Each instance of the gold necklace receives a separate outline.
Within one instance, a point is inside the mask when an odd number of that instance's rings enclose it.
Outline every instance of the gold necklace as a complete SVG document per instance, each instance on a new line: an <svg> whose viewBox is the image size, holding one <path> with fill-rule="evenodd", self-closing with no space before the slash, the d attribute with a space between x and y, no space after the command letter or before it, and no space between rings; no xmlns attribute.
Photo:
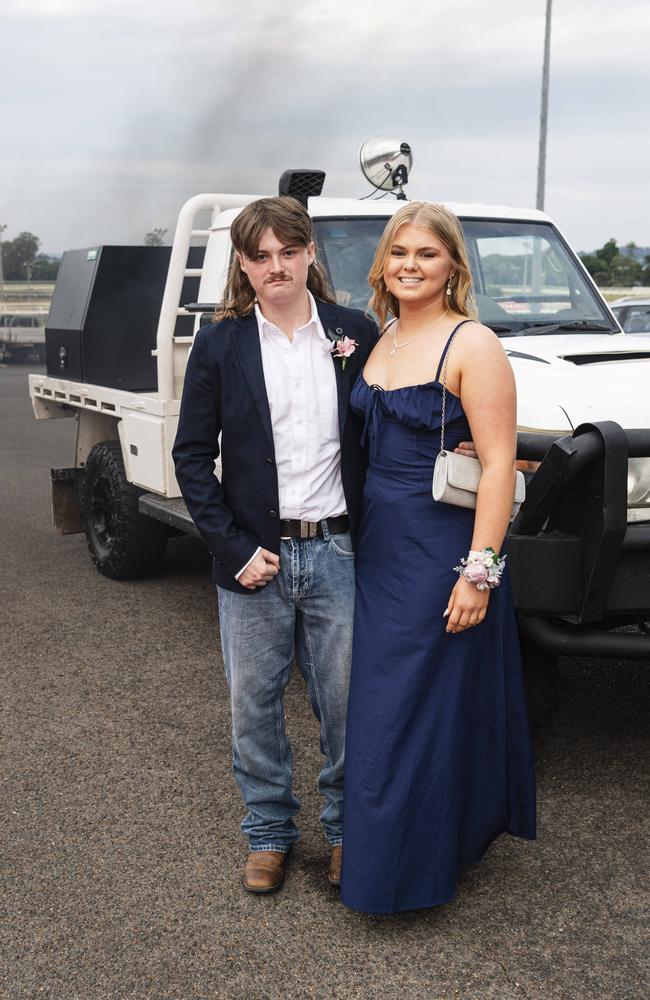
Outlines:
<svg viewBox="0 0 650 1000"><path fill-rule="evenodd" d="M395 322L392 333L393 349L389 351L389 355L392 356L399 350L404 348L412 343L434 328L448 313L445 309L434 323L427 327L417 335L406 342L400 345L397 344L396 333L399 326L399 319Z"/></svg>

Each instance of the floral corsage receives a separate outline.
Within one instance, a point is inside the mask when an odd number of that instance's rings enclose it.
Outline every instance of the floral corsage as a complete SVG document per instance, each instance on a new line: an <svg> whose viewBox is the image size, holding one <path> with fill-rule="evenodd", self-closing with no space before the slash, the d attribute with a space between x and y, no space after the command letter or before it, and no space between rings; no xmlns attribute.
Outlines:
<svg viewBox="0 0 650 1000"><path fill-rule="evenodd" d="M479 551L471 550L466 558L461 559L461 564L453 568L470 583L474 584L480 592L500 586L500 579L505 567L506 556L499 556L492 548L488 547Z"/></svg>
<svg viewBox="0 0 650 1000"><path fill-rule="evenodd" d="M346 336L340 336L343 332L342 328L337 328L335 335L328 328L327 335L331 342L329 349L333 357L342 359L342 369L344 369L348 359L355 351L358 346L356 341Z"/></svg>

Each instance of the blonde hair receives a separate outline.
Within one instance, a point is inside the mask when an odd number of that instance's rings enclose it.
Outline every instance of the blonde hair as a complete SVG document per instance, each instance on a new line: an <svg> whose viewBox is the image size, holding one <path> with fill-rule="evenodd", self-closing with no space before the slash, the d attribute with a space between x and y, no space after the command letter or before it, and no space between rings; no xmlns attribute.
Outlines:
<svg viewBox="0 0 650 1000"><path fill-rule="evenodd" d="M299 201L289 196L261 198L247 205L233 221L230 232L231 240L235 250L251 260L257 253L263 233L270 228L278 240L288 246L296 245L306 247L314 241L313 224L308 212ZM235 253L230 265L222 304L217 308L214 319L241 317L252 311L255 301L255 293L246 274L242 269ZM308 269L307 287L317 299L335 303L324 268L316 257Z"/></svg>
<svg viewBox="0 0 650 1000"><path fill-rule="evenodd" d="M448 310L475 319L476 311L470 295L472 280L467 251L460 222L454 214L438 203L411 202L397 211L385 227L372 264L368 279L373 291L369 306L377 315L381 329L385 326L389 314L399 317L399 300L387 289L384 279L384 271L397 233L401 226L410 223L428 230L443 243L450 255L454 266L454 275L450 283L451 295L443 294L443 303Z"/></svg>

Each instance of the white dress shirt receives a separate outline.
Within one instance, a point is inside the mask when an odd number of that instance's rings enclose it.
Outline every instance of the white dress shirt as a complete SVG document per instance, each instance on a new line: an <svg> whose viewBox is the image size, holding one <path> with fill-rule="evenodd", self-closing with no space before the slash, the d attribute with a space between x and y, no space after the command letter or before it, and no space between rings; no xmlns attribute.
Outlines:
<svg viewBox="0 0 650 1000"><path fill-rule="evenodd" d="M255 311L260 339L263 369L272 425L279 494L279 516L283 519L299 519L313 522L346 513L346 505L340 470L340 446L336 378L331 353L331 342L325 334L313 296L308 292L311 309L310 320L303 326L293 331L292 341L275 325L266 320L256 303ZM259 552L260 547L236 575L236 580Z"/></svg>

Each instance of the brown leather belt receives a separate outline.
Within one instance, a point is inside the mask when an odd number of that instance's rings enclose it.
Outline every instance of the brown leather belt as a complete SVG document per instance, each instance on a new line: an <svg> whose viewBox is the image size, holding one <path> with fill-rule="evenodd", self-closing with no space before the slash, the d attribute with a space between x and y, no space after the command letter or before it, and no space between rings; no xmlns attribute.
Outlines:
<svg viewBox="0 0 650 1000"><path fill-rule="evenodd" d="M322 522L309 522L296 519L284 519L279 522L281 538L311 539L316 537L323 538ZM349 531L349 519L347 514L324 519L330 534L340 534Z"/></svg>

